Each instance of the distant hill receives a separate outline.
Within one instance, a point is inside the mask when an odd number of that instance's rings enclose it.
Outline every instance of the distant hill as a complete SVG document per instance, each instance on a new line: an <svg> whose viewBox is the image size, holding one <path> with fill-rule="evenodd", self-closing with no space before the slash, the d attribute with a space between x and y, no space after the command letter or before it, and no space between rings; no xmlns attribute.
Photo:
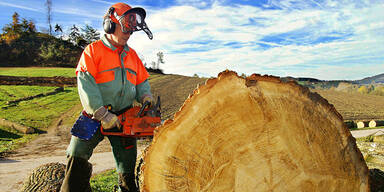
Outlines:
<svg viewBox="0 0 384 192"><path fill-rule="evenodd" d="M289 77L291 76L286 77L282 77L280 78L284 81L289 81L291 80L301 82L322 83L321 82L335 83L339 83L342 82L356 84L369 84L380 83L384 83L384 73L370 77L367 77L360 80L356 80L352 81L348 80L321 80L313 78L301 77Z"/></svg>
<svg viewBox="0 0 384 192"><path fill-rule="evenodd" d="M359 84L365 84L380 83L384 83L384 73L374 76L365 78L361 80L355 81Z"/></svg>

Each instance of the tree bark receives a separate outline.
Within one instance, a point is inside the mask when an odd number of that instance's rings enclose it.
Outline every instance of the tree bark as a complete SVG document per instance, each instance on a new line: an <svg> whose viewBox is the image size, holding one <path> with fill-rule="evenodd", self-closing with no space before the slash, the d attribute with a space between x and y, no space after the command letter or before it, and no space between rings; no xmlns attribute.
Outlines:
<svg viewBox="0 0 384 192"><path fill-rule="evenodd" d="M226 71L219 74L218 78L210 79L202 86L197 88L175 115L173 120L168 120L160 127L156 131L152 144L146 151L141 172L143 179L141 190L150 192L165 191L236 191L242 192L252 191L369 191L368 176L368 168L351 134L344 124L341 115L322 97L293 82L281 82L278 77L253 75L245 79L230 71Z"/></svg>

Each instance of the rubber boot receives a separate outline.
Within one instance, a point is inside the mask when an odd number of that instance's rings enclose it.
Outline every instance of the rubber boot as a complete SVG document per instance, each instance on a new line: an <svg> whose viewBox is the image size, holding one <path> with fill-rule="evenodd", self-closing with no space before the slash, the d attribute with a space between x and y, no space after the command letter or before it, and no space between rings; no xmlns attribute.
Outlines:
<svg viewBox="0 0 384 192"><path fill-rule="evenodd" d="M76 157L69 157L67 167L66 165L65 177L62 184L60 192L91 192L91 188L89 182L91 177L92 171L92 164L89 163L88 160L82 158Z"/></svg>
<svg viewBox="0 0 384 192"><path fill-rule="evenodd" d="M137 186L136 186L134 174L124 173L119 173L118 177L119 181L119 191L122 192L139 192L139 190Z"/></svg>

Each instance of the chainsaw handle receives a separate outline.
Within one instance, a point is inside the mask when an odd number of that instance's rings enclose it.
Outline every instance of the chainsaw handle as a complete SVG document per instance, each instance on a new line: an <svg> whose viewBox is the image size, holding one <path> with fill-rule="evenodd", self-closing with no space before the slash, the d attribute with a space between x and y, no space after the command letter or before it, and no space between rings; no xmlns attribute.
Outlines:
<svg viewBox="0 0 384 192"><path fill-rule="evenodd" d="M150 102L149 101L145 101L137 115L137 117L138 117L142 116L145 108L150 105Z"/></svg>

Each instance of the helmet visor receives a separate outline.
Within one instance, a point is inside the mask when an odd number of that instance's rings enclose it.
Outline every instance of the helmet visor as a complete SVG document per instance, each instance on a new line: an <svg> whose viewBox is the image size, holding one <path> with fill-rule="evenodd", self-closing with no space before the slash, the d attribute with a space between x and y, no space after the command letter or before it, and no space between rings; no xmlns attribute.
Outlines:
<svg viewBox="0 0 384 192"><path fill-rule="evenodd" d="M134 33L132 32L143 30L148 36L151 40L153 37L151 32L148 28L144 20L145 18L145 11L144 13L135 11L131 9L118 18L118 16L116 17L118 20L121 26L122 32L127 33Z"/></svg>
<svg viewBox="0 0 384 192"><path fill-rule="evenodd" d="M122 28L122 31L125 33L137 31L139 30L138 26L141 22L142 24L141 16L138 14L134 13L130 13L125 15L119 19L119 22Z"/></svg>

